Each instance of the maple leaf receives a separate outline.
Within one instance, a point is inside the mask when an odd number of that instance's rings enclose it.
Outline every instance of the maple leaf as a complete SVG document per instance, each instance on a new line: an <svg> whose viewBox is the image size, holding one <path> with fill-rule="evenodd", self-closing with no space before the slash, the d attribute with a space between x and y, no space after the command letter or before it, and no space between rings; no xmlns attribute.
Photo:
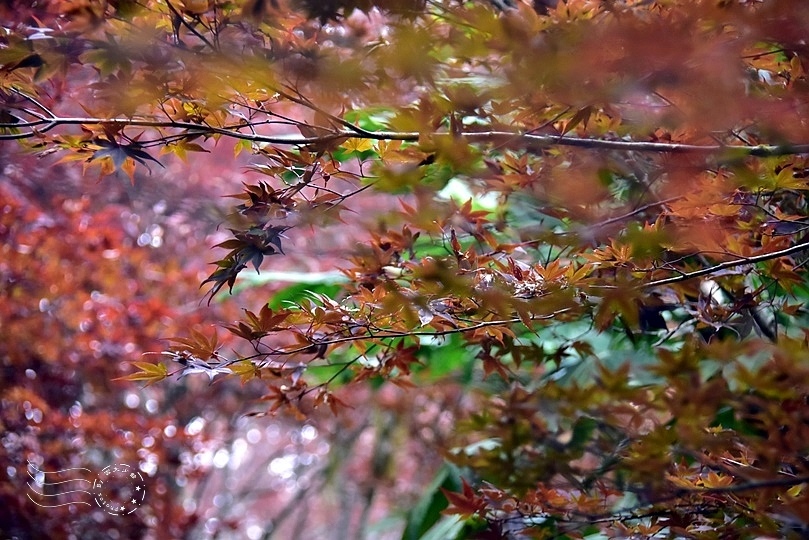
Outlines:
<svg viewBox="0 0 809 540"><path fill-rule="evenodd" d="M702 486L708 489L723 488L733 484L733 477L729 475L722 475L712 471L712 472L701 478L701 482Z"/></svg>
<svg viewBox="0 0 809 540"><path fill-rule="evenodd" d="M237 375L240 377L243 384L255 378L261 377L262 372L260 368L253 363L247 360L243 360L234 364L231 369L233 374Z"/></svg>
<svg viewBox="0 0 809 540"><path fill-rule="evenodd" d="M462 492L458 493L450 491L442 487L441 491L451 505L442 512L445 514L457 514L467 518L477 514L483 517L488 507L486 500L483 496L476 494L472 487L468 484L466 480L462 478Z"/></svg>
<svg viewBox="0 0 809 540"><path fill-rule="evenodd" d="M371 141L367 139L354 138L350 138L340 145L349 152L354 153L361 153L373 149L373 145Z"/></svg>
<svg viewBox="0 0 809 540"><path fill-rule="evenodd" d="M146 386L156 383L168 377L168 371L165 365L161 363L138 362L134 362L131 364L141 370L126 376L117 378L112 380L142 381L146 381Z"/></svg>
<svg viewBox="0 0 809 540"><path fill-rule="evenodd" d="M143 165L149 169L148 162L152 162L157 163L160 167L164 166L157 160L144 151L136 144L122 145L116 143L112 141L103 140L99 140L95 143L101 148L94 152L91 158L96 160L107 157L111 159L115 170L121 169L124 165L127 159L131 159Z"/></svg>

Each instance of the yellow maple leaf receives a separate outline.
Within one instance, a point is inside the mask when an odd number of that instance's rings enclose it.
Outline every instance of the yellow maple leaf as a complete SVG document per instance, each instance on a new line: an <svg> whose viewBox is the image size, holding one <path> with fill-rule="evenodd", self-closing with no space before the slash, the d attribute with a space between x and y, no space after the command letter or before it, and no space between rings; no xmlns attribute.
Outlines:
<svg viewBox="0 0 809 540"><path fill-rule="evenodd" d="M728 486L733 482L733 476L721 475L714 472L710 472L707 476L702 477L702 484L704 487L709 489L720 488Z"/></svg>
<svg viewBox="0 0 809 540"><path fill-rule="evenodd" d="M367 139L355 138L350 138L340 145L349 152L355 152L360 153L369 150L373 150L373 145L371 141Z"/></svg>
<svg viewBox="0 0 809 540"><path fill-rule="evenodd" d="M146 381L148 386L166 378L168 374L167 368L164 364L160 363L155 364L147 362L133 362L132 364L140 370L127 376L122 377L112 380Z"/></svg>
<svg viewBox="0 0 809 540"><path fill-rule="evenodd" d="M251 362L246 360L244 361L238 362L231 367L233 373L240 376L243 384L254 378L260 377L261 373L257 366Z"/></svg>

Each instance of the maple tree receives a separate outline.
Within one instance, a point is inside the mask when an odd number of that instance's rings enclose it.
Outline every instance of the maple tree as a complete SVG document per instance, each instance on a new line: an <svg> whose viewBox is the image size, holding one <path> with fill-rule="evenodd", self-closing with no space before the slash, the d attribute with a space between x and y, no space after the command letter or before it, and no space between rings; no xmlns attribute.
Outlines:
<svg viewBox="0 0 809 540"><path fill-rule="evenodd" d="M338 416L352 414L351 390L393 384L410 389L437 381L473 397L453 415L454 432L437 447L449 462L407 524L404 537L581 537L585 536L698 537L803 536L809 526L806 333L807 170L807 16L797 0L490 2L425 1L295 2L216 0L49 1L23 10L5 27L0 55L0 136L42 156L54 153L93 177L124 176L137 185L139 174L156 174L173 155L184 161L227 144L253 175L233 197L215 267L204 281L212 310L230 293L248 292L242 317L215 330L178 331L160 361L144 356L124 378L161 387L174 374L262 385L256 416L285 412L305 420L325 409ZM339 249L341 266L291 274L296 285L279 287L276 260L317 258Z"/></svg>

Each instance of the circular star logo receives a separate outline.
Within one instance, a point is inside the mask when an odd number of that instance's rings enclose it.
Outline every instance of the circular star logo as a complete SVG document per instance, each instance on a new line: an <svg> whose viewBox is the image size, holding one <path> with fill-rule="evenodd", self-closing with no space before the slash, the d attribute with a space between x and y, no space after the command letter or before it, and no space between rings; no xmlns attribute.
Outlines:
<svg viewBox="0 0 809 540"><path fill-rule="evenodd" d="M96 503L108 513L112 515L125 515L130 514L139 508L143 502L146 492L143 479L138 471L125 464L114 464L106 467L99 473L93 484L93 492Z"/></svg>

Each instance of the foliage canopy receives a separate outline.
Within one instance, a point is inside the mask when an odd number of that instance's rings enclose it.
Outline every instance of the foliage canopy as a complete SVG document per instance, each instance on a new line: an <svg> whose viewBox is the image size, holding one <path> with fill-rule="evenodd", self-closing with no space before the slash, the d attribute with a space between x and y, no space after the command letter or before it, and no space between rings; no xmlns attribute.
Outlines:
<svg viewBox="0 0 809 540"><path fill-rule="evenodd" d="M706 538L805 535L809 526L809 384L806 265L809 176L809 87L807 83L809 14L798 0L602 1L533 2L418 0L283 2L254 0L55 0L24 8L2 29L0 139L15 140L33 153L58 155L99 176L156 174L168 153L184 160L227 143L255 176L234 199L207 292L209 303L241 288L271 286L274 262L300 248L306 234L343 234L340 272L305 275L218 331L177 335L159 365L140 363L128 379L153 383L177 374L258 381L265 389L257 416L282 411L305 418L320 406L344 415L342 389L388 381L408 388L435 379L463 386L477 400L444 449L447 459L466 470L462 485L441 491L460 520L441 521L448 536L575 538L591 535ZM429 522L407 528L415 539L440 518L433 511Z"/></svg>

